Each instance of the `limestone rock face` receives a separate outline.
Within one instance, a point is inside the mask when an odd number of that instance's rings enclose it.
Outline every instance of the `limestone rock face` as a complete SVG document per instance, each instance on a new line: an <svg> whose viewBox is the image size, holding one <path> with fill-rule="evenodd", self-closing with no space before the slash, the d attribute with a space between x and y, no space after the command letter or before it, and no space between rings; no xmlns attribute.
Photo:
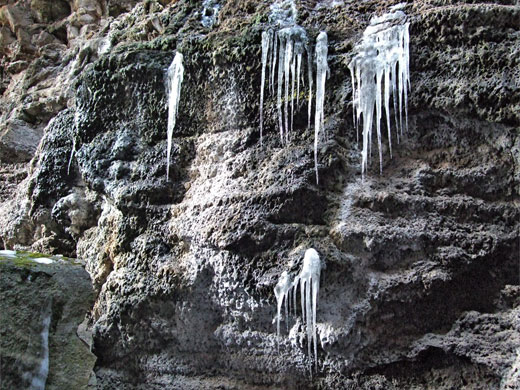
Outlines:
<svg viewBox="0 0 520 390"><path fill-rule="evenodd" d="M181 0L169 4L118 2L106 4L73 2L66 26L69 57L57 55L60 46L49 44L49 56L34 56L21 79L60 90L62 107L51 105L51 94L39 99L33 116L44 134L24 179L0 206L0 238L8 248L17 245L77 255L84 260L98 294L91 315L98 388L251 389L282 388L359 389L517 389L520 344L519 301L520 86L519 61L520 6L514 1L480 2L423 0L404 4L410 23L411 90L409 94L409 130L399 145L393 138L393 160L385 150L382 175L375 155L363 182L360 170L360 151L352 118L352 89L348 66L355 45L372 16L382 14L398 1L319 1L297 4L299 22L314 42L320 30L328 31L330 75L326 82L324 138L318 151L320 184L315 184L312 129L307 129L306 101L295 107L294 131L288 146L279 146L275 98L269 94L264 101L264 146L260 146L258 118L261 65L261 32L268 27L269 2L222 0L217 23L212 29L201 26L203 3ZM282 338L276 337L274 287L281 272L299 273L306 248L315 247L324 263L318 307L318 371L309 376L305 334L299 313L282 326ZM166 110L165 73L177 49L183 54L185 71L169 169L170 181L166 181ZM10 112L27 111L24 101L15 101ZM55 80L74 80L73 89ZM46 11L52 21L60 12Z"/></svg>

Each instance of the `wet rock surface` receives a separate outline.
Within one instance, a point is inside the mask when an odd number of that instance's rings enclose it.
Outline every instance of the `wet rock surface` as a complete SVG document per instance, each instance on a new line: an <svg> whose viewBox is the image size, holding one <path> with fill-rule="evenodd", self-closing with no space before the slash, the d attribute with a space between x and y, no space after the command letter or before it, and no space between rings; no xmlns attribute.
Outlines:
<svg viewBox="0 0 520 390"><path fill-rule="evenodd" d="M82 36L84 51L73 49L82 68L70 65L75 82L63 106L47 116L36 112L42 127L49 121L33 161L27 166L28 176L0 205L0 237L6 246L20 245L75 255L85 260L97 294L91 314L98 389L220 388L503 389L518 389L518 358L520 349L519 288L520 92L519 88L520 6L513 1L488 2L410 1L404 7L410 22L411 90L409 94L409 130L399 144L393 139L393 160L385 149L382 175L375 152L364 182L360 173L360 152L352 119L350 64L352 50L373 14L381 14L398 1L301 2L298 6L298 20L314 41L321 28L329 33L329 73L325 101L325 139L319 145L320 186L315 185L312 131L307 129L306 101L295 107L295 123L289 146L279 146L275 99L270 95L264 102L264 147L259 146L260 34L267 25L270 3L222 1L217 24L211 28L201 25L202 2L179 1L167 6L156 2L110 4L92 24L92 37ZM306 248L315 247L324 261L318 309L319 371L309 376L305 337L299 314L281 323L282 337L276 338L274 287L282 271L298 274ZM166 97L163 78L176 48L184 54L185 73L170 165L170 180L166 182ZM56 57L58 80L68 71L67 59ZM59 18L64 8L38 11L47 20ZM91 14L71 8L75 25Z"/></svg>

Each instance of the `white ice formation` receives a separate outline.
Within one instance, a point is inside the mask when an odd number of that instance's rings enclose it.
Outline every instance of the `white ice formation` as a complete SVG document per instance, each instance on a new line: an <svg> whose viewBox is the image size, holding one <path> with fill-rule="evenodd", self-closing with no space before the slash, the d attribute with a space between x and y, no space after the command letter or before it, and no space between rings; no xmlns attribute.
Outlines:
<svg viewBox="0 0 520 390"><path fill-rule="evenodd" d="M17 257L16 256L16 251L12 250L0 250L0 256L11 258Z"/></svg>
<svg viewBox="0 0 520 390"><path fill-rule="evenodd" d="M328 43L327 34L323 31L317 36L316 49L316 62L317 66L316 83L316 98L315 121L314 159L315 159L316 182L318 183L317 153L319 137L320 137L320 131L324 126L324 107L325 85L326 77L329 70L327 61L328 49Z"/></svg>
<svg viewBox="0 0 520 390"><path fill-rule="evenodd" d="M317 348L316 325L316 312L318 295L320 284L321 262L318 254L316 250L310 247L305 253L302 269L296 280L298 280L300 284L302 315L303 322L306 323L306 327L308 344L309 359L311 355L311 335L313 340L314 350L314 360L317 367Z"/></svg>
<svg viewBox="0 0 520 390"><path fill-rule="evenodd" d="M45 390L45 386L47 379L49 371L49 331L51 320L51 304L49 303L45 311L43 321L43 328L41 333L42 347L42 355L39 369L37 373L32 378L31 384L28 390Z"/></svg>
<svg viewBox="0 0 520 390"><path fill-rule="evenodd" d="M183 63L183 55L177 51L173 61L169 67L167 72L166 89L168 104L168 113L167 136L167 181L169 177L169 170L171 151L173 134L173 130L175 126L179 103L180 100L181 86L183 79L184 70Z"/></svg>
<svg viewBox="0 0 520 390"><path fill-rule="evenodd" d="M269 90L273 93L276 85L276 90L278 121L281 143L285 145L289 140L289 132L293 127L294 105L294 99L298 108L301 76L302 59L305 52L309 50L307 34L302 27L295 25L277 30L267 30L262 33L262 72L260 94L260 137L262 143L263 137L263 106L265 94L266 76L266 70L269 65L269 74L267 78L269 82ZM312 77L312 62L307 60L309 69L309 77ZM309 105L312 94L309 89ZM309 85L313 82L309 78Z"/></svg>
<svg viewBox="0 0 520 390"><path fill-rule="evenodd" d="M264 114L263 109L266 83L271 94L276 94L276 102L279 132L282 145L289 142L289 135L293 128L295 105L295 99L297 111L300 104L300 82L304 80L302 69L305 59L307 63L308 128L311 123L313 84L313 61L312 51L306 31L295 23L297 14L294 0L277 0L271 6L271 12L269 21L274 27L262 33L262 67L260 97L260 142L263 143L263 136ZM323 31L318 37L316 45L317 78L320 77L320 82L317 86L317 93L321 99L316 101L316 114L318 118L314 120L317 127L315 133L315 163L317 172L317 147L319 131L323 126L323 100L325 89L325 78L328 70L327 61L327 35ZM265 75L269 67L269 75Z"/></svg>
<svg viewBox="0 0 520 390"><path fill-rule="evenodd" d="M286 271L284 271L281 276L274 290L275 295L277 302L277 315L276 319L277 325L277 334L279 337L280 331L280 324L281 312L283 304L285 303L286 323L288 323L288 307L289 303L288 301L289 297L289 293L292 286L292 282L290 277Z"/></svg>
<svg viewBox="0 0 520 390"><path fill-rule="evenodd" d="M379 17L372 18L370 24L364 32L361 42L355 48L356 54L349 65L352 78L354 123L357 129L363 115L363 144L361 169L363 178L368 166L368 160L371 154L372 130L374 119L374 106L380 165L380 173L382 169L381 124L383 105L385 112L390 152L392 157L390 122L390 98L392 94L398 142L403 133L403 127L407 129L408 125L408 119L407 94L410 87L409 68L409 24L406 20L406 15L398 9L400 4L391 8L391 12ZM405 112L405 120L403 124L403 105Z"/></svg>
<svg viewBox="0 0 520 390"><path fill-rule="evenodd" d="M34 258L33 261L38 263L41 264L51 264L55 262L55 260L49 258L41 257L39 258Z"/></svg>
<svg viewBox="0 0 520 390"><path fill-rule="evenodd" d="M67 169L67 175L71 174L70 173L70 170L73 159L76 152L76 138L73 134L72 139L72 143L73 143L71 151L69 158ZM77 133L75 134L79 133L79 129L80 113L80 108L76 105L76 110L74 116L74 131Z"/></svg>
<svg viewBox="0 0 520 390"><path fill-rule="evenodd" d="M288 324L288 315L290 304L290 297L292 291L294 302L294 310L296 313L296 300L298 285L300 289L302 321L305 325L308 344L308 355L310 360L314 362L317 369L317 347L316 324L316 313L318 296L320 284L321 262L318 254L315 249L311 248L305 252L302 269L293 282L287 272L283 272L274 290L277 301L277 334L279 337L280 331L280 322L282 306L285 302L286 321ZM314 354L311 353L311 343L313 347Z"/></svg>

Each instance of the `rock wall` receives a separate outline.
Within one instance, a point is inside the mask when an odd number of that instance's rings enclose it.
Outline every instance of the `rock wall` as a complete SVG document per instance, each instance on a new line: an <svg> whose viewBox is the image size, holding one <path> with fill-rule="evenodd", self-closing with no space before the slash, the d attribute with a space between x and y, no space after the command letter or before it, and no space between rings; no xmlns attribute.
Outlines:
<svg viewBox="0 0 520 390"><path fill-rule="evenodd" d="M404 9L410 20L411 91L409 97L409 131L390 157L385 149L382 176L375 158L363 183L360 174L360 150L352 120L350 62L352 50L372 16L383 12L398 1L305 1L297 4L298 20L314 41L320 30L328 31L330 74L325 88L325 139L319 149L320 186L315 185L312 129L307 129L306 103L296 107L294 129L289 146L279 146L275 100L269 96L265 102L264 146L260 147L258 119L261 33L267 26L270 2L222 0L216 27L202 27L202 2L179 0L166 5L155 2L106 4L93 14L75 3L64 23L69 38L63 53L77 53L55 56L55 65L42 64L33 88L50 84L67 98L60 108L36 115L43 137L27 170L28 176L0 207L0 237L7 247L19 245L77 255L85 260L98 295L90 316L99 389L211 388L517 389L520 342L519 208L520 152L520 5L514 1L408 1ZM324 262L318 308L319 370L309 376L305 339L299 316L292 316L280 339L272 322L276 311L273 289L282 271L298 272L307 247L316 247ZM183 52L185 72L170 168L170 181L166 181L166 97L163 77L176 49ZM3 150L15 150L9 164L28 158L5 136ZM44 56L36 53L20 78L25 79ZM15 92L12 80L4 92L3 105ZM14 101L13 114L26 103ZM43 74L55 68L55 79ZM70 83L59 82L72 74ZM14 56L3 59L14 65Z"/></svg>

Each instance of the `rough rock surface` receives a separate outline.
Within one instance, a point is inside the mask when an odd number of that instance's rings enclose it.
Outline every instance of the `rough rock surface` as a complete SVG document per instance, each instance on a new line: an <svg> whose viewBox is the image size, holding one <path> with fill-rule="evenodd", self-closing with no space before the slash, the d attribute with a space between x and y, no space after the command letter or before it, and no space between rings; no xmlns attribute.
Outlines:
<svg viewBox="0 0 520 390"><path fill-rule="evenodd" d="M69 388L77 389L86 388L92 373L96 357L91 354L87 345L78 336L77 331L94 301L94 292L88 275L80 264L75 264L70 260L58 260L51 264L39 264L34 260L42 255L25 253L13 258L0 256L0 326L0 356L1 365L0 390L37 388L31 386L32 379L37 376L44 358L42 334L45 328L44 321L47 316L51 319L48 328L48 375L45 382L45 389L54 390Z"/></svg>
<svg viewBox="0 0 520 390"><path fill-rule="evenodd" d="M515 1L408 0L404 8L410 20L411 81L409 131L398 146L394 138L394 159L385 150L382 176L375 157L364 183L360 174L360 152L352 119L349 64L353 49L371 17L382 13L398 1L303 1L297 5L299 21L313 41L321 29L329 32L329 73L325 101L325 134L319 150L320 186L314 184L312 130L307 130L306 104L296 107L294 129L289 146L280 147L276 129L276 103L270 95L265 102L264 146L260 147L258 119L261 33L267 26L270 2L222 0L216 27L201 26L202 2L180 0L167 5L155 2L107 4L94 14L75 9L67 21L67 53L77 50L73 89L57 85L73 67L64 56L39 66L56 72L33 82L34 89L49 82L65 96L62 107L35 114L42 138L26 178L0 207L0 237L8 248L17 245L79 255L86 263L98 295L91 314L99 389L225 388L420 389L518 389L520 345L520 238L520 5ZM306 248L316 247L324 263L318 308L319 370L311 377L308 372L305 336L297 315L278 340L272 320L276 311L273 289L282 271L298 272ZM170 181L166 182L166 97L163 77L176 49L184 53L185 74L172 150ZM7 140L12 163L25 153ZM12 114L25 107L23 101L13 101ZM43 56L34 55L24 76ZM89 48L82 58L80 46Z"/></svg>

